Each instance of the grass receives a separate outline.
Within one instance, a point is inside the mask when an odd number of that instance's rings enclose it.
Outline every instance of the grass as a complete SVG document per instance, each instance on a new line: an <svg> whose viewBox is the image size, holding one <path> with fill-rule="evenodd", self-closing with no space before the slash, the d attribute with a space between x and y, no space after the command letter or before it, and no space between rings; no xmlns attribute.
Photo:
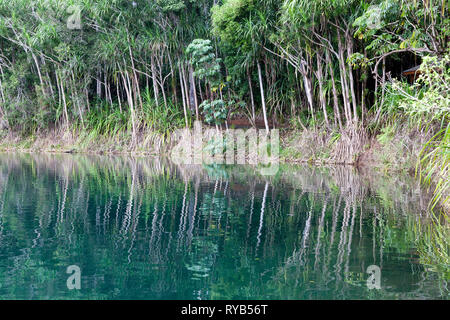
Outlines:
<svg viewBox="0 0 450 320"><path fill-rule="evenodd" d="M421 181L429 185L435 184L434 194L431 204L431 209L435 208L438 203L445 207L448 206L450 197L449 193L450 183L449 175L450 157L450 123L447 127L443 128L426 143L422 150L420 162L418 163L416 171Z"/></svg>
<svg viewBox="0 0 450 320"><path fill-rule="evenodd" d="M122 110L117 104L108 104L101 102L93 105L83 118L76 121L69 127L43 130L23 136L20 132L4 134L5 136L0 144L0 148L6 150L19 150L61 152L89 152L112 153L126 153L130 152L141 153L159 153L170 147L172 133L177 129L185 126L184 114L177 109L172 102L156 104L147 90L143 96L143 103L142 108L137 109L135 120L137 135L136 145L131 147L132 131L131 111L125 105Z"/></svg>
<svg viewBox="0 0 450 320"><path fill-rule="evenodd" d="M421 261L420 262L428 267L430 271L443 273L446 280L450 280L450 256L449 247L450 249L449 240L449 217L441 211L437 217L434 213L432 216L431 222L427 223L421 223L420 221L415 225L416 243Z"/></svg>

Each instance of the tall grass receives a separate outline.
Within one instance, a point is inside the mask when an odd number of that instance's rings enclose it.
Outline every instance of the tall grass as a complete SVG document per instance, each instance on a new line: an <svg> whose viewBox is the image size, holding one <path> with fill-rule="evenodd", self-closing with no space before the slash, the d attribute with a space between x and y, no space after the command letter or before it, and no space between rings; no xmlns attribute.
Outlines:
<svg viewBox="0 0 450 320"><path fill-rule="evenodd" d="M421 262L428 267L431 271L443 273L447 281L450 280L450 267L449 232L449 217L441 211L439 215L436 215L432 212L431 222L427 223L423 223L419 220L415 225L416 243Z"/></svg>
<svg viewBox="0 0 450 320"><path fill-rule="evenodd" d="M87 114L84 125L84 130L97 135L103 136L107 136L112 137L122 133L126 133L128 131L129 127L130 112L128 110L124 111L120 111L118 107L114 105L109 105L104 103L100 106L92 108Z"/></svg>
<svg viewBox="0 0 450 320"><path fill-rule="evenodd" d="M83 123L81 119L74 125L74 129L80 135L88 136L90 140L96 139L100 137L109 139L118 138L126 138L131 136L132 130L131 113L129 108L124 104L121 109L117 104L109 104L103 101L90 108L90 111L85 115ZM147 87L142 96L143 103L142 108L136 108L136 124L138 135L142 137L150 134L159 136L165 142L174 130L185 125L184 115L180 108L170 101L166 104L162 103L157 104Z"/></svg>
<svg viewBox="0 0 450 320"><path fill-rule="evenodd" d="M183 109L175 105L172 101L168 101L167 104L163 103L157 104L153 98L148 86L143 94L143 107L138 114L138 118L140 122L140 127L153 130L163 135L167 138L175 129L183 127L185 124Z"/></svg>
<svg viewBox="0 0 450 320"><path fill-rule="evenodd" d="M420 161L418 164L417 171L421 180L429 185L431 185L434 181L435 188L431 205L431 209L434 209L437 204L441 204L445 209L449 204L450 194L449 196L450 181L449 177L450 159L450 123L446 127L441 129L431 140L427 142L422 151Z"/></svg>

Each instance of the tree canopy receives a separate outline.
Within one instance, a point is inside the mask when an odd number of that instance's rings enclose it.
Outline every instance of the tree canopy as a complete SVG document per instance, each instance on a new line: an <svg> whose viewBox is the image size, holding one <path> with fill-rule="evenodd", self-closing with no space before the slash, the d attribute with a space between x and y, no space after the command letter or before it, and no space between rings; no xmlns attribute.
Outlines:
<svg viewBox="0 0 450 320"><path fill-rule="evenodd" d="M449 28L448 5L446 0L424 1L389 0L222 0L133 0L78 0L0 0L0 117L12 128L30 133L53 126L87 125L93 112L109 110L101 114L124 114L133 136L149 123L144 116L148 110L159 110L160 105L183 118L179 122L189 126L193 114L198 118L203 115L198 106L205 101L223 100L224 104L246 115L253 121L261 116L267 125L270 119L308 124L345 127L359 125L371 117L378 118L383 109L389 77L401 79L401 71L420 63L425 55L441 59L448 52Z"/></svg>

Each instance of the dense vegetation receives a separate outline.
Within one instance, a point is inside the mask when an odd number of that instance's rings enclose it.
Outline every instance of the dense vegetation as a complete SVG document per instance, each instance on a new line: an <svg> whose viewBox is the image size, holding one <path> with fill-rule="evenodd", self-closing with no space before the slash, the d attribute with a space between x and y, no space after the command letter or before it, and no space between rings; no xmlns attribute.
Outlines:
<svg viewBox="0 0 450 320"><path fill-rule="evenodd" d="M338 133L344 144L362 148L365 142L362 138L378 133L382 126L393 119L409 122L436 135L423 150L422 176L427 179L435 178L440 188L436 200L442 198L448 188L449 94L449 30L448 4L446 0L202 0L64 0L0 0L0 131L28 136L55 128L106 136L125 135L131 147L135 146L142 133L150 131L168 135L175 127L188 126L201 116L205 121L219 125L232 114L246 115L251 123L262 120L265 127L282 123L301 129L321 127ZM422 63L419 79L413 84L401 75L401 71Z"/></svg>
<svg viewBox="0 0 450 320"><path fill-rule="evenodd" d="M294 119L342 127L365 121L372 113L379 117L387 95L385 83L403 69L416 65L424 55L441 58L447 53L449 34L446 1L416 1L394 0L370 1L340 0L292 0L282 1L258 0L196 1L185 0L129 1L112 0L94 1L10 0L0 1L1 113L6 125L31 133L52 125L67 125L78 121L82 126L89 125L93 113L103 118L116 114L116 121L130 120L134 136L141 125L141 116L159 104L185 115L188 123L192 114L199 118L199 106L206 100L221 100L234 111L247 112L253 120L260 111L269 118ZM430 108L448 112L444 101L433 101ZM448 90L448 83L444 83L437 88ZM122 112L129 113L129 117L120 118Z"/></svg>

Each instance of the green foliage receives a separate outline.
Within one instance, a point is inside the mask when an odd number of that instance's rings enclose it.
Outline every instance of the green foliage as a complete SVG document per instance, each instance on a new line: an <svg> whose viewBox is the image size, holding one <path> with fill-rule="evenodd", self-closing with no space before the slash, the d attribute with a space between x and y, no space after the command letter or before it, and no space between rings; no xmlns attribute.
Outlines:
<svg viewBox="0 0 450 320"><path fill-rule="evenodd" d="M200 108L203 112L205 116L205 121L210 124L214 124L219 125L225 122L227 118L230 106L234 104L234 101L224 102L226 101L220 100L215 100L210 102L209 100L205 100L200 106Z"/></svg>
<svg viewBox="0 0 450 320"><path fill-rule="evenodd" d="M210 40L196 39L189 45L186 50L186 54L190 57L190 62L194 67L194 75L201 80L205 79L211 82L213 86L219 85L220 77L220 67L221 59L217 58L214 53L214 49L212 45Z"/></svg>
<svg viewBox="0 0 450 320"><path fill-rule="evenodd" d="M441 130L429 141L425 145L421 154L421 159L418 165L420 178L429 184L435 184L435 189L431 206L433 209L436 205L440 204L445 207L450 205L450 179L448 178L450 173L450 124L447 124L447 126Z"/></svg>
<svg viewBox="0 0 450 320"><path fill-rule="evenodd" d="M367 45L366 49L381 54L398 49L407 49L417 53L424 52L431 52L435 54L442 54L447 49L449 30L444 26L448 25L448 8L445 1L432 1L428 3L424 1L394 0L383 0L379 1L374 1L372 5L364 4L365 9L363 14L355 20L353 24L357 29L355 33L355 37L367 40Z"/></svg>
<svg viewBox="0 0 450 320"><path fill-rule="evenodd" d="M420 74L416 82L412 87L416 92L414 95L406 96L407 99L403 100L399 103L399 107L406 111L412 117L420 118L425 117L431 121L444 121L449 120L450 110L450 50L443 57L429 56L424 58L419 70ZM394 90L402 91L398 82L393 82Z"/></svg>
<svg viewBox="0 0 450 320"><path fill-rule="evenodd" d="M380 144L385 145L389 143L393 138L395 133L395 127L393 126L386 126L381 129L381 133L377 136L377 139Z"/></svg>
<svg viewBox="0 0 450 320"><path fill-rule="evenodd" d="M450 100L450 54L446 53L443 57L431 56L424 58L419 70L420 75L415 83L411 85L395 80L388 84L386 102L388 114L392 116L397 112L402 112L406 114L411 122L430 131L436 123L440 128L433 138L423 146L417 169L422 180L430 184L434 183L436 187L432 204L433 208L438 203L445 205L449 200L450 186L448 176L450 161L450 135L449 130Z"/></svg>
<svg viewBox="0 0 450 320"><path fill-rule="evenodd" d="M247 21L255 10L254 0L225 0L221 6L214 6L212 9L212 24L213 26L212 33L235 47L239 47L246 51L251 45L251 37L252 33L249 34L245 27L249 27L246 23L251 21Z"/></svg>

